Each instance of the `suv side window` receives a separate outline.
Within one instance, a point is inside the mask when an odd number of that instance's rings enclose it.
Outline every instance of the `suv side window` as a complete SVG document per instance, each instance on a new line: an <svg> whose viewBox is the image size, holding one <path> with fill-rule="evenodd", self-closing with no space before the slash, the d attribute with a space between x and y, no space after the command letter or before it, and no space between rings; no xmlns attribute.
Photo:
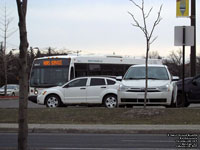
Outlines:
<svg viewBox="0 0 200 150"><path fill-rule="evenodd" d="M85 79L78 79L73 81L66 85L68 87L79 87L86 86L87 81L86 77Z"/></svg>
<svg viewBox="0 0 200 150"><path fill-rule="evenodd" d="M114 85L116 82L112 80L107 79L107 84L110 85Z"/></svg>
<svg viewBox="0 0 200 150"><path fill-rule="evenodd" d="M102 85L106 85L105 80L106 79L98 78L91 78L90 86L95 86Z"/></svg>

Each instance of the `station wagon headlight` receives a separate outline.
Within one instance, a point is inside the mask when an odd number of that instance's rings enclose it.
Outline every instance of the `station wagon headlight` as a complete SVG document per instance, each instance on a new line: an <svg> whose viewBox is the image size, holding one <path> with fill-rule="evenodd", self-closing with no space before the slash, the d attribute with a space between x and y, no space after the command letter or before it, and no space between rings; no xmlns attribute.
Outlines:
<svg viewBox="0 0 200 150"><path fill-rule="evenodd" d="M162 92L166 92L170 91L170 87L169 84L166 84L166 85L158 87L158 90Z"/></svg>

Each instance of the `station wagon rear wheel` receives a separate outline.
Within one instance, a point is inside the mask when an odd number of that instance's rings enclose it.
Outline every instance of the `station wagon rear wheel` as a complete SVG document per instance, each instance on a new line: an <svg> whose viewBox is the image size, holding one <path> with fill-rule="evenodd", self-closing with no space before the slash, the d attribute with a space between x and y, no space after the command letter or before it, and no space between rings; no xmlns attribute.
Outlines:
<svg viewBox="0 0 200 150"><path fill-rule="evenodd" d="M104 106L107 108L116 108L117 106L117 96L115 95L107 95L104 99Z"/></svg>
<svg viewBox="0 0 200 150"><path fill-rule="evenodd" d="M59 97L56 95L50 95L48 96L47 97L45 102L46 106L46 107L53 108L59 107L61 105L61 101Z"/></svg>

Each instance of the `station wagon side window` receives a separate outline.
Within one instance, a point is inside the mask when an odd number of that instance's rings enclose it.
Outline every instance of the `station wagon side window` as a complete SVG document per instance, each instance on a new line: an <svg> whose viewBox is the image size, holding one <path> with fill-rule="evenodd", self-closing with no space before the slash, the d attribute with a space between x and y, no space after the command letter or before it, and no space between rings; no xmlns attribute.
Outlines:
<svg viewBox="0 0 200 150"><path fill-rule="evenodd" d="M86 86L87 80L87 78L83 79L78 79L71 82L65 86L65 88L68 87L66 88L75 87L79 87Z"/></svg>
<svg viewBox="0 0 200 150"><path fill-rule="evenodd" d="M102 85L106 85L105 80L106 79L98 78L91 78L90 86L97 86Z"/></svg>
<svg viewBox="0 0 200 150"><path fill-rule="evenodd" d="M112 80L107 79L107 84L110 85L114 85L116 82Z"/></svg>

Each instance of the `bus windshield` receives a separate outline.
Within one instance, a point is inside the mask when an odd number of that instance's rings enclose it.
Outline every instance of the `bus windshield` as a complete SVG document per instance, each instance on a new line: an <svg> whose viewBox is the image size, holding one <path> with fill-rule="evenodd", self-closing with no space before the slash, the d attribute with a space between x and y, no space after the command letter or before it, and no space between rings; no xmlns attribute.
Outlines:
<svg viewBox="0 0 200 150"><path fill-rule="evenodd" d="M36 67L32 69L30 82L30 86L35 87L47 87L58 86L62 85L67 82L68 78L68 73L69 67L65 66L66 67Z"/></svg>
<svg viewBox="0 0 200 150"><path fill-rule="evenodd" d="M33 64L31 72L30 81L30 86L33 87L47 88L49 87L58 86L62 85L68 81L68 75L69 71L70 59L65 59L59 58L61 59L36 59Z"/></svg>

